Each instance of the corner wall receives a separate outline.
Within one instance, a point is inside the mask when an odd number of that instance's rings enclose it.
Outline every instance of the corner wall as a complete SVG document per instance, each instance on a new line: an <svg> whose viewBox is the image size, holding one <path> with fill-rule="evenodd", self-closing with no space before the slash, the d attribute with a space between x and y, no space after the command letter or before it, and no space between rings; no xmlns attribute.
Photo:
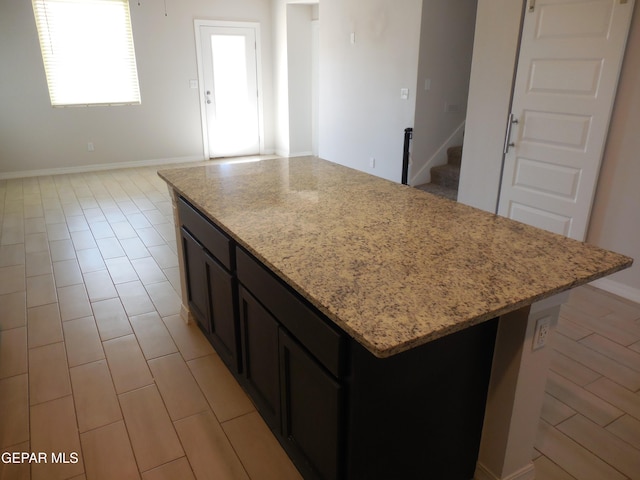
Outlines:
<svg viewBox="0 0 640 480"><path fill-rule="evenodd" d="M289 92L287 29L287 0L271 0L271 5L273 32L273 70L274 92L274 145L276 154L282 156L289 156L290 150L289 123Z"/></svg>
<svg viewBox="0 0 640 480"><path fill-rule="evenodd" d="M465 122L474 37L477 0L424 0L423 5L418 74L417 98L410 176L410 184L419 185L430 181L430 168L447 163L446 146L461 145L464 128L459 127ZM450 137L453 144L448 145Z"/></svg>
<svg viewBox="0 0 640 480"><path fill-rule="evenodd" d="M495 213L500 185L503 153L503 143L507 117L509 112L516 59L519 45L520 27L522 15L523 1L505 0L478 0L474 47L469 90L468 110L458 197L458 201L490 212Z"/></svg>
<svg viewBox="0 0 640 480"><path fill-rule="evenodd" d="M312 5L290 4L287 7L287 38L289 102L289 156L311 155L312 151L312 61L313 56L311 23L312 19Z"/></svg>
<svg viewBox="0 0 640 480"><path fill-rule="evenodd" d="M414 125L418 57L422 0L322 0L320 8L319 85L320 92L319 133L319 155L323 158L397 182L401 181L404 129ZM409 88L409 98L403 101L399 95L402 88ZM375 168L370 168L370 158L375 158ZM355 43L351 43L351 33L355 36Z"/></svg>

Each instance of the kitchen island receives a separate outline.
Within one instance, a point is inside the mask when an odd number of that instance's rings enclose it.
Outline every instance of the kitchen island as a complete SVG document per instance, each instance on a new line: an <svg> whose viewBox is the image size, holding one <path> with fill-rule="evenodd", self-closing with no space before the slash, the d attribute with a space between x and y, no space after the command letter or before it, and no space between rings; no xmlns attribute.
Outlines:
<svg viewBox="0 0 640 480"><path fill-rule="evenodd" d="M493 360L496 331L509 317L526 326L530 304L630 266L632 259L313 157L163 170L159 172L174 194L182 273L184 313L197 321L232 371L254 399L258 409L303 474L310 478L412 478L471 478L477 458L490 374L495 379L506 371ZM523 327L521 345L531 330ZM499 338L495 354L500 357Z"/></svg>

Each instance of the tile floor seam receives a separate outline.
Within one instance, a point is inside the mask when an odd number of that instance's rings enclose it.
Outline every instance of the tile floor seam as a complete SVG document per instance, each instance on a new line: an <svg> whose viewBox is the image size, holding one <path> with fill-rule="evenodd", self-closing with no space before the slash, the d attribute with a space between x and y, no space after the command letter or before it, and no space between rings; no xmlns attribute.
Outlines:
<svg viewBox="0 0 640 480"><path fill-rule="evenodd" d="M123 411L120 397L123 395L131 394L132 392L139 391L153 385L158 393L168 417L169 421L182 450L184 456L186 456L186 452L176 429L174 423L171 419L165 404L164 399L161 394L159 389L154 378L154 382L152 384L143 386L139 388L126 392L117 395L121 410L123 414L123 418L122 419L124 422L132 449L137 464L139 473L142 474L143 470L139 467L138 459L133 448L133 443L131 439L130 428L127 423L126 418ZM160 465L157 465L143 471L145 472L151 470L158 467ZM164 463L168 463L177 459L172 459Z"/></svg>
<svg viewBox="0 0 640 480"><path fill-rule="evenodd" d="M584 345L578 341L576 342L556 331L557 335L564 337L566 342L577 345L583 348L587 349L601 357L605 357L609 361L615 363L615 367L616 373L634 373L634 370L622 364L616 360L610 358L603 354ZM585 363L579 358L575 358L583 356L574 352L573 356L566 353L563 354L567 356L588 369L593 370L592 367ZM608 378L610 378L611 372L604 373L599 371L594 371L597 373ZM615 382L623 386L620 382ZM597 359L602 360L598 357L596 356ZM591 361L592 365L595 362ZM628 346L624 347L628 349ZM557 348L553 347L557 350ZM610 379L614 381L616 380Z"/></svg>
<svg viewBox="0 0 640 480"><path fill-rule="evenodd" d="M558 371L551 366L550 365L549 370L560 376L580 388L583 388L587 385L581 385L575 382L572 378L568 377L560 371ZM601 378L605 377L604 375L597 373L599 372L593 372L598 374L600 376L595 380L589 383L589 384L595 382ZM580 364L584 367L590 370L592 370L587 366ZM569 358L570 358L578 363L574 358L568 357ZM558 353L562 354L563 353L558 351Z"/></svg>
<svg viewBox="0 0 640 480"><path fill-rule="evenodd" d="M615 463L612 463L598 455L598 452L591 448L579 439L572 435L564 431L560 430L564 434L579 445L586 450L590 452L595 456L600 459L618 472L626 477L629 477L617 467ZM577 414L586 420L590 421L585 415ZM564 421L560 423L565 423ZM625 440L619 439L623 441ZM630 447L634 448L633 446Z"/></svg>
<svg viewBox="0 0 640 480"><path fill-rule="evenodd" d="M236 445L233 444L229 435L225 429L224 428L222 423L220 423L220 426L224 434L226 439L243 469L247 477L247 478L251 479L251 477L247 468L242 460L242 457L237 449Z"/></svg>
<svg viewBox="0 0 640 480"><path fill-rule="evenodd" d="M85 460L86 456L84 454L81 435L79 421L77 413L76 400L73 394L73 386L70 377L71 392L72 390L71 397L71 401L73 402L74 410L74 414L76 421L76 430L80 452L79 452L81 456L83 465L83 473L86 477L86 464ZM71 376L69 371L69 377ZM74 477L69 477L72 478Z"/></svg>
<svg viewBox="0 0 640 480"><path fill-rule="evenodd" d="M258 410L254 410L252 411L251 411L239 414L233 417L231 417L219 423L222 425L226 424L235 420L251 415L257 411Z"/></svg>
<svg viewBox="0 0 640 480"><path fill-rule="evenodd" d="M191 464L188 459L187 451L176 427L176 422L181 421L192 416L200 415L204 412L210 411L213 413L209 406L209 409L189 415L180 419L173 420L169 414L169 419L176 436L184 455L188 462L190 467L193 471ZM156 383L154 378L154 383L162 401L166 411L168 415L169 413L165 399L160 389ZM154 469L159 467L160 466L153 467L144 471L147 472ZM165 462L164 464L170 463L176 460L176 459ZM140 471L141 475L145 472Z"/></svg>
<svg viewBox="0 0 640 480"><path fill-rule="evenodd" d="M99 426L85 430L81 432L78 424L78 429L79 433L85 433L89 431L95 430L102 427L116 423L119 421L124 419L121 406L118 401L118 407L121 417L120 419L109 422ZM115 386L113 382L109 369L108 362L104 359L98 360L84 364L84 365L88 365L90 363L98 363L104 361L109 374L111 385L114 390L114 394L117 400L118 395L115 392ZM71 368L76 368L82 366L82 365L77 366ZM73 382L71 382L72 386L73 391ZM74 398L75 401L75 395Z"/></svg>
<svg viewBox="0 0 640 480"><path fill-rule="evenodd" d="M590 349L595 352L600 354L620 364L625 365L621 360L611 355L607 354L607 352L601 350L584 342L585 338L595 337L598 338L602 338L605 340L609 340L596 333L592 334L576 342ZM640 375L640 369L629 366L627 367L635 371ZM629 350L628 346L617 344L622 348Z"/></svg>
<svg viewBox="0 0 640 480"><path fill-rule="evenodd" d="M131 439L131 435L124 416L122 412L122 406L118 397L118 403L120 410L122 414L122 418L117 421L112 423L117 423L122 422L127 436L128 443L132 453L134 462L135 462L136 468L140 475L141 471L138 459L133 448L133 444ZM104 427L98 427L103 428Z"/></svg>

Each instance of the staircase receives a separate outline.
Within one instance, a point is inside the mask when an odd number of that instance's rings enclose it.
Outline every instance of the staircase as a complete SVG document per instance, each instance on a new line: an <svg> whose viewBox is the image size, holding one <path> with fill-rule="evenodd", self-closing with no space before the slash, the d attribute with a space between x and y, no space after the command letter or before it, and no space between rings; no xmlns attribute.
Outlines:
<svg viewBox="0 0 640 480"><path fill-rule="evenodd" d="M431 168L431 182L426 184L415 186L417 188L433 194L445 197L452 200L457 200L458 189L462 152L462 146L450 147L447 151L448 163L444 165Z"/></svg>

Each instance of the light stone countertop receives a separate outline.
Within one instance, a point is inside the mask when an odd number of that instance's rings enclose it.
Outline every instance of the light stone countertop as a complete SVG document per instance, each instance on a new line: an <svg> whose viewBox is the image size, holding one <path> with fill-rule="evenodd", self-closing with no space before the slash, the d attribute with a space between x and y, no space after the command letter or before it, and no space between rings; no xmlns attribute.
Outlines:
<svg viewBox="0 0 640 480"><path fill-rule="evenodd" d="M632 262L630 258L500 217L405 186L313 157L301 157L161 170L159 176L340 327L378 357L387 357L522 307L552 295L629 267Z"/></svg>

